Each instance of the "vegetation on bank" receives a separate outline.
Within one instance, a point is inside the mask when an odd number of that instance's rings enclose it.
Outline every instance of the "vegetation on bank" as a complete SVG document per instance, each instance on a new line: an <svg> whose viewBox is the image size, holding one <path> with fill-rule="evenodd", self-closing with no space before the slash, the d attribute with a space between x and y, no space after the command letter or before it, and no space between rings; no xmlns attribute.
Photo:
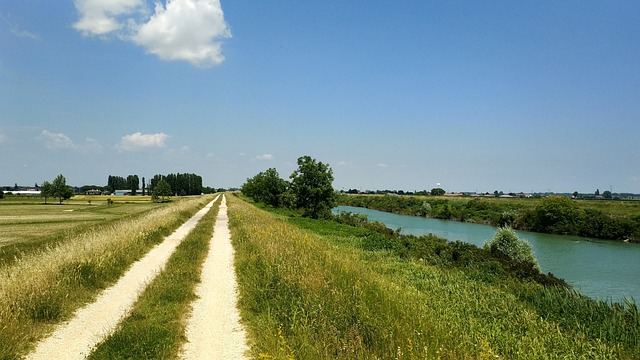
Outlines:
<svg viewBox="0 0 640 360"><path fill-rule="evenodd" d="M332 185L334 179L332 169L327 165L308 156L302 156L297 160L298 168L290 176L291 182L281 179L276 169L271 168L248 179L242 187L242 193L257 202L266 204L275 207L299 210L305 216L313 218L326 218L331 217L331 211L335 204L336 195Z"/></svg>
<svg viewBox="0 0 640 360"><path fill-rule="evenodd" d="M53 245L43 247L38 251L34 251L7 265L0 267L0 350L0 359L14 359L26 353L35 343L58 323L69 318L76 309L95 298L98 292L116 281L133 262L162 240L209 201L211 197L200 197L183 199L133 217L125 217L106 225L71 233Z"/></svg>
<svg viewBox="0 0 640 360"><path fill-rule="evenodd" d="M522 230L555 234L574 235L597 238L640 242L640 202L615 201L611 207L603 209L601 204L608 201L593 202L572 200L566 197L558 196L541 199L497 199L493 201L479 198L464 198L450 199L442 197L398 196L396 195L368 196L341 195L338 199L338 205L362 207L401 214L430 217L440 219L482 223L497 226L508 226Z"/></svg>
<svg viewBox="0 0 640 360"><path fill-rule="evenodd" d="M371 223L359 215L342 215L338 221L304 218L282 209L270 214L232 196L228 200L232 238L236 253L241 312L253 341L252 357L268 359L413 359L417 358L444 359L500 358L519 359L557 358L572 359L588 358L601 359L640 357L640 316L634 302L610 305L581 296L550 276L537 273L531 263L514 261L506 253L499 254L470 245L457 242L453 243L432 236L420 237L401 235L377 223Z"/></svg>

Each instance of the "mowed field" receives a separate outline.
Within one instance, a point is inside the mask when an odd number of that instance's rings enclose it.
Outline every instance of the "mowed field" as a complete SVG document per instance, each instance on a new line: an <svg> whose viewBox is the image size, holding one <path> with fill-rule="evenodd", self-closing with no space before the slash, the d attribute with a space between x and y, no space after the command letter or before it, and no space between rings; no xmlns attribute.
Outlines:
<svg viewBox="0 0 640 360"><path fill-rule="evenodd" d="M46 205L44 198L17 196L0 199L0 264L13 260L27 252L47 245L51 245L72 235L91 228L103 226L119 219L139 215L164 205L152 202L149 196L127 197L87 196L77 196L58 205L57 200L49 198ZM107 198L112 199L113 203L108 205Z"/></svg>

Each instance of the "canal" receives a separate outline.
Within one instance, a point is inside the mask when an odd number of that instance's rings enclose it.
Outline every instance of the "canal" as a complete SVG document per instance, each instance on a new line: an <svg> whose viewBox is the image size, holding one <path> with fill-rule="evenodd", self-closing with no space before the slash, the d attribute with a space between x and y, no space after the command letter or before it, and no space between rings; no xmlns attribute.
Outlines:
<svg viewBox="0 0 640 360"><path fill-rule="evenodd" d="M640 245L620 242L580 237L517 231L519 237L526 240L531 244L543 273L551 272L556 276L562 278L582 293L596 299L619 302L626 298L640 299ZM348 212L368 215L369 220L382 222L391 229L401 229L402 234L422 235L430 233L452 241L458 240L482 247L485 242L493 237L496 230L493 226L401 215L357 207L339 206L333 212Z"/></svg>

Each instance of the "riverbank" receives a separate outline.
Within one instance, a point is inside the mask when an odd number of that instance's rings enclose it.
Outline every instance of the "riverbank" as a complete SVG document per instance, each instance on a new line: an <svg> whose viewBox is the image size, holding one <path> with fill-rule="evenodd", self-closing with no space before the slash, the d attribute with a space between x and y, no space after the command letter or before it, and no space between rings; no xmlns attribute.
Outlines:
<svg viewBox="0 0 640 360"><path fill-rule="evenodd" d="M342 359L365 358L428 358L451 359L488 358L535 359L553 357L571 359L587 358L600 359L640 357L640 317L634 304L615 306L592 300L562 287L546 286L534 281L522 281L506 274L489 262L481 272L474 266L452 266L436 261L441 256L404 257L386 247L395 245L387 237L370 229L340 224L334 221L302 218L279 208L272 214L258 209L235 197L229 197L229 217L238 273L241 311L254 344L251 356L258 358ZM464 244L443 245L440 253L451 261L472 261L469 256L461 256ZM436 253L437 241L429 243L414 237L416 247L426 245Z"/></svg>
<svg viewBox="0 0 640 360"><path fill-rule="evenodd" d="M564 197L552 197L541 199L507 199L453 198L429 196L402 196L386 194L388 195L341 195L338 199L338 205L361 207L399 214L492 225L493 226L508 226L521 230L553 234L570 235L631 242L640 242L640 201L577 201Z"/></svg>

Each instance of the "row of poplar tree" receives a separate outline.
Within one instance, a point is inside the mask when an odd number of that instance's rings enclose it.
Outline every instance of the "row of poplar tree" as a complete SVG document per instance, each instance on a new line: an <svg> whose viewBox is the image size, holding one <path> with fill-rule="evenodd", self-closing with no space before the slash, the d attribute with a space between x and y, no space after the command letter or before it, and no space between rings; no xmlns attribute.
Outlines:
<svg viewBox="0 0 640 360"><path fill-rule="evenodd" d="M115 193L116 190L130 190L133 195L141 192L141 195L150 195L162 179L167 182L171 189L171 195L181 196L194 195L198 195L203 194L202 177L196 174L185 173L183 174L178 173L174 174L162 175L158 174L153 177L147 185L144 177L142 177L142 184L140 187L140 178L136 175L129 175L125 178L121 176L108 176L107 189L110 193Z"/></svg>

